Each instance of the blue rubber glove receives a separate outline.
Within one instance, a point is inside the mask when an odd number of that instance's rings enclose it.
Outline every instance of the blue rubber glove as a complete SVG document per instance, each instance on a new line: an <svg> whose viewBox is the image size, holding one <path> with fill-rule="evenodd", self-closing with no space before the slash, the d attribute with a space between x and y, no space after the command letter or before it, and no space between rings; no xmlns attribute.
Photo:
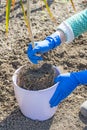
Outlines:
<svg viewBox="0 0 87 130"><path fill-rule="evenodd" d="M61 44L61 40L57 33L56 31L55 33L50 36L46 37L46 39L42 41L36 42L35 41L35 45L33 49L31 44L29 44L27 52L28 57L32 63L37 64L39 63L37 62L43 60L42 56L41 58L41 53L42 54L49 51L50 50L56 47ZM39 56L36 54L40 54Z"/></svg>
<svg viewBox="0 0 87 130"><path fill-rule="evenodd" d="M75 72L63 74L60 74L59 76L54 79L54 80L55 83L59 82L58 86L52 97L50 101L50 106L52 107L56 106L70 94L71 94L72 91L79 85L83 85L87 84L87 70L83 70L85 71Z"/></svg>

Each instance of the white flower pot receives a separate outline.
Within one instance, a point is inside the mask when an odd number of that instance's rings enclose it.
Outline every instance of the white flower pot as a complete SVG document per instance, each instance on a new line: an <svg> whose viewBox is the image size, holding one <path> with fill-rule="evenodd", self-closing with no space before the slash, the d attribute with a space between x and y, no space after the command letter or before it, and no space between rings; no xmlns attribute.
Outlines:
<svg viewBox="0 0 87 130"><path fill-rule="evenodd" d="M17 69L13 75L13 81L15 96L16 98L21 111L23 114L24 115L29 118L35 120L43 121L48 119L52 117L55 113L57 109L57 107L55 107L51 108L49 102L56 89L56 88L58 85L58 83L57 83L54 85L46 89L34 91L28 90L22 88L17 85L17 78L19 70L23 68L21 67L18 69ZM56 70L57 75L60 74L60 73L57 67L54 66L55 72Z"/></svg>

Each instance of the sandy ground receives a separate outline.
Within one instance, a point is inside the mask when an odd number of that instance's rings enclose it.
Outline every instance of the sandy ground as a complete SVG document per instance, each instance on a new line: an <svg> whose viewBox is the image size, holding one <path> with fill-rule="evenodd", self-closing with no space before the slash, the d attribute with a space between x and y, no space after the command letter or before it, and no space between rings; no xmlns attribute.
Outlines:
<svg viewBox="0 0 87 130"><path fill-rule="evenodd" d="M15 98L12 82L12 76L16 69L25 64L28 63L28 59L26 53L27 48L29 41L30 43L30 38L27 30L26 27L22 13L18 0L15 6L14 11L11 11L10 20L10 24L8 38L6 38L5 31L5 1L1 0L0 11L0 130L87 130L87 119L82 116L80 112L80 106L87 98L87 86L80 86L65 100L60 104L54 116L50 119L44 122L34 121L23 116L19 109L18 104ZM44 39L47 36L55 32L57 25L59 25L62 21L75 13L71 5L71 3L66 4L59 1L60 0L55 0L55 1L51 6L50 8L54 15L57 21L57 23L52 22L47 12L46 8L43 7L41 11L41 3L39 2L34 4L33 5L31 1L31 20L34 39L36 41ZM49 53L49 57L46 59L51 63L59 67L61 71L65 72L76 71L80 70L87 69L87 33L85 33L71 43L67 45L63 44L59 47ZM77 0L76 2L75 0L75 6L78 12L83 9L87 8L87 4L83 5L81 0ZM25 9L26 7L26 1L24 1Z"/></svg>

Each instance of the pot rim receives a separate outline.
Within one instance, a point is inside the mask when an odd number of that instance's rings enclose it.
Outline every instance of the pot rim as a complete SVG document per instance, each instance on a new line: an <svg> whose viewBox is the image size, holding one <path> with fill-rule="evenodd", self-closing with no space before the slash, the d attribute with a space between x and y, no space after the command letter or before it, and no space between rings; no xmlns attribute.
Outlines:
<svg viewBox="0 0 87 130"><path fill-rule="evenodd" d="M39 90L28 90L17 85L17 83L16 83L19 70L20 70L25 66L27 65L23 65L19 67L14 73L12 77L13 84L17 87L23 90L28 91L35 92L40 91L38 92L45 91L51 89L57 85L58 83L55 84L48 88L43 89ZM59 75L60 73L60 72L58 68L59 67L57 67L53 65L53 67L58 73Z"/></svg>

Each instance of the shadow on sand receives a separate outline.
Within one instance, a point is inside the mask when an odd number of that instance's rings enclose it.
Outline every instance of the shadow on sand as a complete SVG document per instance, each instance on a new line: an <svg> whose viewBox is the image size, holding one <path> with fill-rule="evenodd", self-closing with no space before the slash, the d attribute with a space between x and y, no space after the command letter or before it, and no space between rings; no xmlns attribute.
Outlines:
<svg viewBox="0 0 87 130"><path fill-rule="evenodd" d="M51 119L44 121L35 121L25 117L26 116L22 116L24 115L20 112L19 108L16 109L5 119L1 122L0 123L0 130L49 130L51 126L53 120L53 116Z"/></svg>

